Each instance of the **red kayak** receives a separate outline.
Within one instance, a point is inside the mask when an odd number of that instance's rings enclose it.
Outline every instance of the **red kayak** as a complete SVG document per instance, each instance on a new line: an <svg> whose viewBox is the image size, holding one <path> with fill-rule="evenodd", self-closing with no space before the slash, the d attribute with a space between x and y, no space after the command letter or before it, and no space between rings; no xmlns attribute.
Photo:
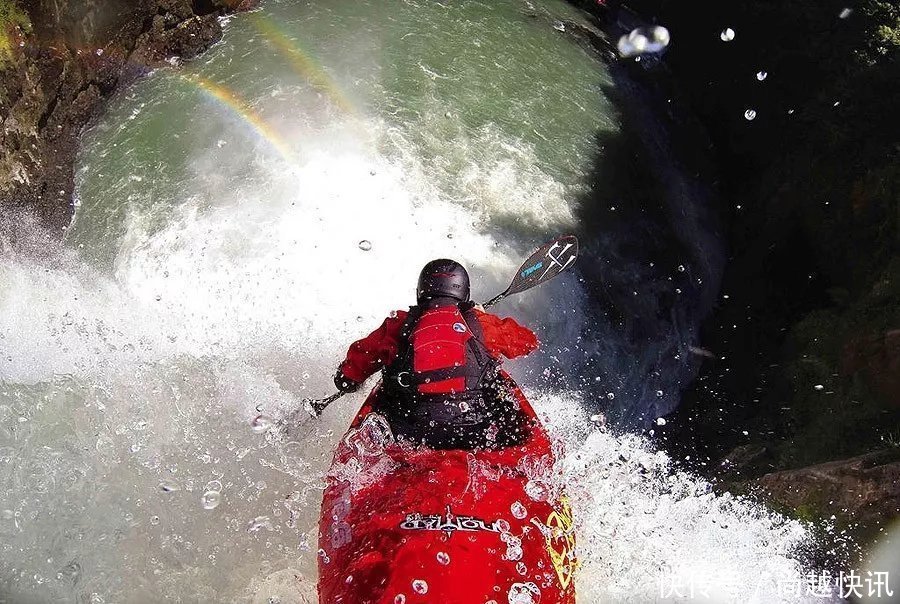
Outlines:
<svg viewBox="0 0 900 604"><path fill-rule="evenodd" d="M339 445L327 476L319 527L319 604L574 604L575 539L570 509L554 472L555 456L548 437L525 397L506 374L518 403L528 420L528 434L522 445L493 450L439 450L396 443L386 420L371 409L379 388L374 389Z"/></svg>

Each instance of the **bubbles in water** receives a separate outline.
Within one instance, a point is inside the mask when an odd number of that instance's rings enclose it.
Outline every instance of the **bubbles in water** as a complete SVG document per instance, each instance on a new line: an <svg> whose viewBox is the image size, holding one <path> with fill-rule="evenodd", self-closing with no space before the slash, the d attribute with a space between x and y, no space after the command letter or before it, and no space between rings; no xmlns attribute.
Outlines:
<svg viewBox="0 0 900 604"><path fill-rule="evenodd" d="M664 393L662 390L657 390L656 392L656 396L659 398L663 397Z"/></svg>
<svg viewBox="0 0 900 604"><path fill-rule="evenodd" d="M524 519L527 515L527 510L521 502L517 501L512 504L510 509L513 516L517 519Z"/></svg>
<svg viewBox="0 0 900 604"><path fill-rule="evenodd" d="M274 422L270 417L260 414L252 419L250 423L252 431L257 434L265 433L271 428Z"/></svg>
<svg viewBox="0 0 900 604"><path fill-rule="evenodd" d="M150 524L154 526L159 525L160 521L160 517L156 515L155 515L150 518Z"/></svg>
<svg viewBox="0 0 900 604"><path fill-rule="evenodd" d="M363 251L370 251L372 248L372 243L368 240L361 240L358 244L359 249Z"/></svg>
<svg viewBox="0 0 900 604"><path fill-rule="evenodd" d="M758 72L757 71L756 78L758 81L764 81L767 77L768 75L766 71L762 70Z"/></svg>
<svg viewBox="0 0 900 604"><path fill-rule="evenodd" d="M685 269L684 265L679 265L677 268L678 272L684 272L685 270Z"/></svg>
<svg viewBox="0 0 900 604"><path fill-rule="evenodd" d="M720 39L725 42L731 42L735 37L735 32L732 28L728 27L723 30L720 35Z"/></svg>
<svg viewBox="0 0 900 604"><path fill-rule="evenodd" d="M539 604L541 597L541 593L538 586L531 582L526 583L514 583L510 588L508 594L508 604Z"/></svg>
<svg viewBox="0 0 900 604"><path fill-rule="evenodd" d="M436 556L437 561L442 565L449 565L450 561L450 555L445 552L438 552Z"/></svg>
<svg viewBox="0 0 900 604"><path fill-rule="evenodd" d="M218 507L221 502L221 493L216 490L209 490L204 493L201 498L201 504L204 509L208 510L212 510Z"/></svg>
<svg viewBox="0 0 900 604"><path fill-rule="evenodd" d="M418 594L425 595L428 591L428 585L426 581L419 579L417 579L412 582L412 587L414 592Z"/></svg>
<svg viewBox="0 0 900 604"><path fill-rule="evenodd" d="M656 423L658 426L662 426L666 425L667 422L666 422L665 418L661 417L659 417L658 419L657 417Z"/></svg>
<svg viewBox="0 0 900 604"><path fill-rule="evenodd" d="M757 113L754 109L750 109L748 108L744 113L744 117L749 121L751 121L755 119L757 115Z"/></svg>

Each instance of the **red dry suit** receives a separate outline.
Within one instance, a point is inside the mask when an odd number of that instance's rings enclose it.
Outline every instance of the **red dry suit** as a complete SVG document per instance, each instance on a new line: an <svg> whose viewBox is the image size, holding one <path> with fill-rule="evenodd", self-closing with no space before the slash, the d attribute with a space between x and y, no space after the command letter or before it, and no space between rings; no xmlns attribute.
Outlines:
<svg viewBox="0 0 900 604"><path fill-rule="evenodd" d="M367 336L353 343L349 348L345 359L340 366L341 373L351 380L360 383L394 361L400 348L402 328L407 316L407 311L396 311L386 318L380 327ZM497 359L504 357L511 359L528 354L538 348L538 341L535 334L527 328L520 325L512 318L501 318L477 309L473 309L483 333L485 348Z"/></svg>
<svg viewBox="0 0 900 604"><path fill-rule="evenodd" d="M443 303L438 302L422 307L412 307L409 312L398 311L387 318L379 329L351 346L339 372L349 379L360 383L380 369L384 370L383 384L373 408L387 418L395 435L435 448L470 448L514 445L522 438L522 415L514 398L497 386L496 375L501 357L514 358L532 352L538 345L535 334L512 319L505 319L474 309L471 304Z"/></svg>

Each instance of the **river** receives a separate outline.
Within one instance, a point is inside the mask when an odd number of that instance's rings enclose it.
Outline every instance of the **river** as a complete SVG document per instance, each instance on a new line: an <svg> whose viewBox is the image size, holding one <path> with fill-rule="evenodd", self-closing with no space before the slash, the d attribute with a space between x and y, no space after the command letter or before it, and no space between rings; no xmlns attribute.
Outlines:
<svg viewBox="0 0 900 604"><path fill-rule="evenodd" d="M63 242L54 244L37 227L23 228L25 242L0 262L0 602L315 602L316 520L322 477L333 447L362 398L360 393L285 436L250 423L259 413L277 420L299 407L304 397L329 394L333 370L349 343L377 326L389 311L411 305L417 271L431 257L456 257L470 268L476 300L502 291L521 258L540 243L571 230L583 236L583 269L497 307L538 330L542 351L509 367L568 452L562 461L579 528L579 602L673 601L691 585L698 602L796 602L801 598L777 593L807 571L799 560L812 541L807 529L744 500L713 494L709 483L682 472L645 437L599 428L589 418L598 409L648 424L673 407L692 367L686 353L700 316L695 300L716 295L716 264L699 262L695 200L673 194L657 223L686 239L665 258L646 257L626 220L602 216L631 211L626 193L595 181L609 142L628 135L608 91L617 86L604 64L565 31L583 18L564 2L303 2L268 0L259 11L230 18L224 40L195 63L157 71L123 92L83 137L77 172L77 210ZM661 334L648 339L640 313L660 314L652 296L668 299ZM637 319L609 316L603 300L621 302L624 289L634 296ZM600 197L603 208L585 206Z"/></svg>

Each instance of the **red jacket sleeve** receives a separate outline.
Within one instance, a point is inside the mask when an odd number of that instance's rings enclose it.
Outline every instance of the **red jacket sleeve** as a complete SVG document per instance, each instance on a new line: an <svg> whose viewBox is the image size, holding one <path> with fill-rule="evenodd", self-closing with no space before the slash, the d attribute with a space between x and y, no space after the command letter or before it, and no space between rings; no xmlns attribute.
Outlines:
<svg viewBox="0 0 900 604"><path fill-rule="evenodd" d="M385 319L381 326L366 337L355 342L349 347L346 358L341 364L339 369L343 375L351 380L360 383L393 361L397 354L399 347L400 333L407 314L405 311L398 311Z"/></svg>
<svg viewBox="0 0 900 604"><path fill-rule="evenodd" d="M510 359L525 355L537 349L538 341L536 336L531 330L518 324L514 319L508 318L503 319L494 315L475 310L476 316L482 328L486 347L490 353L496 357L504 356Z"/></svg>

